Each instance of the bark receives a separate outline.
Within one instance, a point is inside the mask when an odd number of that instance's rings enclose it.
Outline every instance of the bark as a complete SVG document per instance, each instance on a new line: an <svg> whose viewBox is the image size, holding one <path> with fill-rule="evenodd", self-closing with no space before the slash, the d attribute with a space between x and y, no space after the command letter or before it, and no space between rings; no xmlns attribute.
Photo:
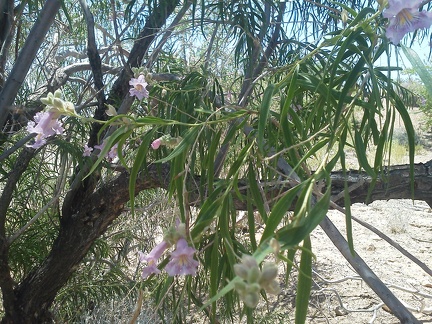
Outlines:
<svg viewBox="0 0 432 324"><path fill-rule="evenodd" d="M350 188L350 197L351 203L361 202L368 203L377 200L402 199L413 199L425 201L428 205L432 207L432 160L425 163L419 163L414 165L414 191L411 190L411 186L410 169L409 165L396 165L385 169L383 173L377 180L374 186L372 178L364 173L356 171L351 171L347 173L347 181ZM332 197L338 197L332 201L343 207L344 203L343 195L338 195L344 191L344 184L345 178L342 172L333 172L331 177L332 183Z"/></svg>

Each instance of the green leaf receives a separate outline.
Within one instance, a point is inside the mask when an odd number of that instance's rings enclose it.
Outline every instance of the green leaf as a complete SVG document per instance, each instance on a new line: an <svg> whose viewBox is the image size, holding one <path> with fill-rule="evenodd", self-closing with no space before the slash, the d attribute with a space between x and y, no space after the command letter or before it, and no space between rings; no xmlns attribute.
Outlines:
<svg viewBox="0 0 432 324"><path fill-rule="evenodd" d="M253 207L256 207L264 222L267 222L267 213L264 206L263 198L261 194L261 192L258 186L258 183L255 171L254 172L254 167L252 163L250 163L249 166L248 170L248 174L249 188L248 193L250 193L252 197Z"/></svg>
<svg viewBox="0 0 432 324"><path fill-rule="evenodd" d="M258 134L257 139L258 147L260 151L263 155L265 155L264 150L264 143L265 145L264 135L266 127L270 109L272 96L275 89L275 85L271 84L266 88L266 89L264 93L260 108L259 114L258 129Z"/></svg>
<svg viewBox="0 0 432 324"><path fill-rule="evenodd" d="M323 196L315 204L311 210L307 212L307 217L303 218L300 225L296 227L290 226L280 229L276 234L280 243L283 248L289 248L294 246L300 242L315 229L324 218L327 213L330 201L331 193L331 186L328 186L328 188ZM328 177L326 183L330 183L330 179Z"/></svg>
<svg viewBox="0 0 432 324"><path fill-rule="evenodd" d="M260 243L261 244L266 240L272 236L273 236L277 228L281 222L286 213L291 206L294 199L302 187L301 184L292 188L288 191L285 194L273 207L269 217L265 225L265 227Z"/></svg>
<svg viewBox="0 0 432 324"><path fill-rule="evenodd" d="M223 186L218 186L213 192L207 199L202 206L200 211L197 217L196 223L191 231L191 235L194 239L200 235L203 230L211 223L218 213L218 211L222 205L222 199L220 196L222 189L223 191Z"/></svg>
<svg viewBox="0 0 432 324"><path fill-rule="evenodd" d="M312 283L312 262L311 241L309 236L306 236L304 240L302 253L301 255L299 275L297 288L296 299L295 324L304 324L306 321L307 311L309 303L309 300Z"/></svg>
<svg viewBox="0 0 432 324"><path fill-rule="evenodd" d="M355 149L357 154L357 158L359 162L360 167L362 167L370 176L374 177L376 176L375 172L369 164L366 153L366 147L361 136L360 132L356 129L355 130Z"/></svg>
<svg viewBox="0 0 432 324"><path fill-rule="evenodd" d="M216 232L213 240L211 248L212 250L211 254L210 269L210 298L217 294L218 282L220 281L219 262L219 253L218 249L219 243L219 237L217 232ZM216 322L216 301L213 301L211 308L211 321L212 323Z"/></svg>
<svg viewBox="0 0 432 324"><path fill-rule="evenodd" d="M421 59L415 51L405 46L401 45L401 47L405 55L408 59L410 62L412 66L419 76L423 82L425 86L425 88L428 92L430 97L432 97L432 76L428 69L422 61Z"/></svg>
<svg viewBox="0 0 432 324"><path fill-rule="evenodd" d="M150 143L157 128L153 128L143 136L141 144L137 152L132 168L130 172L129 186L129 190L131 209L131 213L134 214L135 189L135 185L138 173L142 168L143 163L145 163L146 158L150 144Z"/></svg>

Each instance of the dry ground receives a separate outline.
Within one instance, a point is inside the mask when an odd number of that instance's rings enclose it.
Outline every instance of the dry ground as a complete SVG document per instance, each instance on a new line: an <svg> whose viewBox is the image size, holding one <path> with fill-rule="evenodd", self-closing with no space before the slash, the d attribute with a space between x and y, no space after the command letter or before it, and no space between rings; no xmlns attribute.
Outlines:
<svg viewBox="0 0 432 324"><path fill-rule="evenodd" d="M317 274L315 278L316 283L311 300L311 311L308 323L370 323L400 323L397 319L380 306L381 302L374 292L358 278L347 262L341 257L339 253L322 230L318 228L312 234L312 242L316 256L315 270ZM354 241L356 251L368 264L375 273L386 283L390 285L392 292L412 309L416 317L425 323L432 322L432 278L418 266L406 258L402 254L379 237L355 222L353 228L355 234ZM391 238L432 269L432 213L430 207L424 202L405 200L392 200L387 202L383 201L377 201L367 206L363 204L355 204L352 208L353 215L375 227ZM345 233L345 224L344 215L333 210L329 215L341 232ZM343 305L338 301L339 296Z"/></svg>

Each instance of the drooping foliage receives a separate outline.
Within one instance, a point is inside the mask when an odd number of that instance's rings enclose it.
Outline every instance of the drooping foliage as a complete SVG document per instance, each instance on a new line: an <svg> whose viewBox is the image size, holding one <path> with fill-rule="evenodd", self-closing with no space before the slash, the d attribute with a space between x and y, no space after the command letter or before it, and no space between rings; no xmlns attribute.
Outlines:
<svg viewBox="0 0 432 324"><path fill-rule="evenodd" d="M276 261L281 261L280 269L293 269L293 259L299 254L298 290L295 323L305 322L311 281L312 253L309 235L324 219L331 202L331 172L336 169L347 171L346 151L354 153L359 167L375 181L382 173L391 151L391 140L396 116L401 116L408 134L410 163L414 161L414 130L407 111L413 93L396 83L392 73L397 67L378 65L379 59L390 54L393 46L385 36L386 20L377 1L178 1L79 1L80 6L66 0L3 2L0 66L1 159L0 172L0 282L3 304L0 313L4 322L41 322L55 318L72 322L107 301L137 295L136 317L143 303L155 305L157 316L175 322L190 322L194 313L207 316L210 322L257 318L254 307L289 283L274 274ZM41 111L53 113L64 130L36 145L42 136L28 133L28 125L36 126ZM197 251L193 256L199 265L195 276L168 276L164 269L170 261L188 261L184 240ZM164 239L168 251L158 260L138 256L138 250L145 255ZM349 248L354 249L349 208L349 190L345 194ZM151 264L159 260L157 274L142 278L142 268ZM36 20L50 11L52 20ZM243 256L252 254L256 264ZM179 240L183 246L172 252Z"/></svg>

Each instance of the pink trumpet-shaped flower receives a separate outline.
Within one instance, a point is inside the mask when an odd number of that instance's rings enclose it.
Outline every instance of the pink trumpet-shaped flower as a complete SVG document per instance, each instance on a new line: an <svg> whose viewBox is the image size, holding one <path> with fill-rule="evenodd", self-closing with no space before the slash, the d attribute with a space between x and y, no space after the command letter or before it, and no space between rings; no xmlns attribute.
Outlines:
<svg viewBox="0 0 432 324"><path fill-rule="evenodd" d="M151 144L152 149L156 150L160 147L162 143L162 139L161 138L157 138L159 139L154 140Z"/></svg>
<svg viewBox="0 0 432 324"><path fill-rule="evenodd" d="M129 91L130 92L130 96L136 96L141 101L144 97L148 98L149 94L148 90L146 88L148 84L145 80L144 75L140 74L138 78L133 78L129 81L129 85L133 86L132 87Z"/></svg>
<svg viewBox="0 0 432 324"><path fill-rule="evenodd" d="M198 262L192 258L196 251L194 248L188 246L187 242L184 238L180 238L177 242L176 250L171 253L171 261L167 264L165 268L169 276L182 275L195 275L199 264Z"/></svg>
<svg viewBox="0 0 432 324"><path fill-rule="evenodd" d="M143 279L147 278L148 276L152 274L156 274L160 273L160 271L157 267L157 262L164 252L169 246L169 243L162 241L162 242L155 246L149 254L145 255L144 253L140 252L139 253L139 258L141 262L147 262L147 266L143 269L142 276Z"/></svg>
<svg viewBox="0 0 432 324"><path fill-rule="evenodd" d="M30 121L27 126L28 133L36 133L35 143L27 146L37 149L46 143L46 138L52 136L56 134L63 134L64 130L61 123L57 119L59 116L58 112L47 111L45 112L38 112L34 118L34 122Z"/></svg>
<svg viewBox="0 0 432 324"><path fill-rule="evenodd" d="M389 25L386 29L386 35L390 41L397 45L404 36L406 34L421 28L427 28L431 26L432 22L432 13L425 11L418 11L423 0L412 0L408 1L404 0L388 0L389 7L382 13L384 17L389 19Z"/></svg>
<svg viewBox="0 0 432 324"><path fill-rule="evenodd" d="M116 143L116 144L112 146L110 150L107 154L107 156L106 156L108 161L111 162L118 156L118 143ZM104 149L106 144L106 140L104 140L101 144L97 145L94 146L94 148L99 150L98 157L99 157L101 153Z"/></svg>

